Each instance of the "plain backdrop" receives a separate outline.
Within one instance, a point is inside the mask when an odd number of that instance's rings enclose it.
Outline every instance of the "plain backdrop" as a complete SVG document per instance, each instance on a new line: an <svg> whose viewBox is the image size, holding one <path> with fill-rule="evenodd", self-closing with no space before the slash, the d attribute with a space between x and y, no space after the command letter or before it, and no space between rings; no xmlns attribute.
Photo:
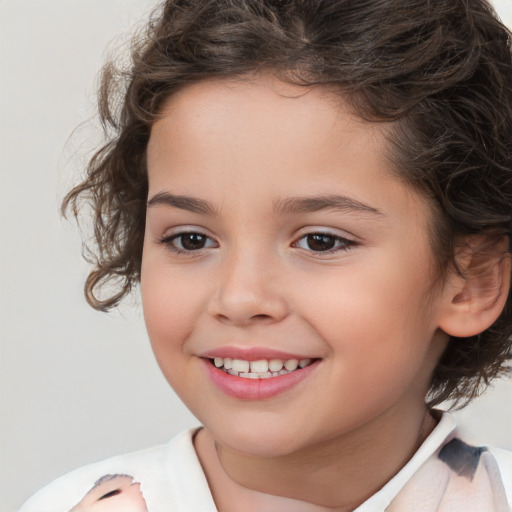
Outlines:
<svg viewBox="0 0 512 512"><path fill-rule="evenodd" d="M96 312L87 306L81 291L88 266L80 258L80 238L74 223L60 219L57 208L64 193L76 179L84 159L94 146L97 134L88 121L94 113L95 78L104 59L106 45L115 38L114 46L121 44L122 35L148 14L156 1L139 0L0 0L0 326L1 330L0 505L1 512L14 512L32 492L62 473L83 464L116 454L164 442L182 429L198 424L162 378L149 348L139 306L129 305L109 315ZM512 381L502 381L460 415L474 440L512 449ZM503 20L512 25L512 0L495 1Z"/></svg>

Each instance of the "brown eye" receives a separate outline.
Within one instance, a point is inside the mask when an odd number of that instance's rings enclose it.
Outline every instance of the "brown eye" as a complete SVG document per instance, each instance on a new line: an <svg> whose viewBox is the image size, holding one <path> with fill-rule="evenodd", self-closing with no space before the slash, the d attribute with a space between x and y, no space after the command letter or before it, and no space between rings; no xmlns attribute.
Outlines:
<svg viewBox="0 0 512 512"><path fill-rule="evenodd" d="M192 251L204 248L207 240L207 237L201 234L197 233L187 233L179 236L176 240L179 240L180 244L183 249Z"/></svg>
<svg viewBox="0 0 512 512"><path fill-rule="evenodd" d="M182 232L165 238L160 242L173 252L181 253L192 252L208 248L217 247L216 242L204 234L199 232Z"/></svg>
<svg viewBox="0 0 512 512"><path fill-rule="evenodd" d="M314 251L326 251L331 249L335 247L336 242L335 238L329 235L321 234L312 234L306 236L306 241L308 248Z"/></svg>
<svg viewBox="0 0 512 512"><path fill-rule="evenodd" d="M337 235L326 233L310 233L300 238L296 243L297 247L313 252L322 253L330 253L348 249L356 244L354 241L349 240Z"/></svg>

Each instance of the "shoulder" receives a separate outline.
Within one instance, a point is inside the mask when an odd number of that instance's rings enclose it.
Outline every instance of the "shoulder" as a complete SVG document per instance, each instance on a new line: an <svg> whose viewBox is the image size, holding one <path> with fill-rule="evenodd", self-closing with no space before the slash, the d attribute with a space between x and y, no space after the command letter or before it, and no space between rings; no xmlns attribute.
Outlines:
<svg viewBox="0 0 512 512"><path fill-rule="evenodd" d="M466 441L464 435L457 427L442 445L437 457L450 471L450 483L457 482L465 497L472 499L481 498L486 492L493 499L495 504L499 503L502 507L498 510L506 510L512 512L512 451L490 446L481 446L475 445L470 441Z"/></svg>
<svg viewBox="0 0 512 512"><path fill-rule="evenodd" d="M120 488L110 489L113 484L127 484L140 483L138 476L146 465L156 465L163 455L164 446L157 446L151 448L113 457L78 468L58 478L38 491L23 506L20 512L68 512L80 505L87 505L91 500L91 496L100 499L105 495Z"/></svg>
<svg viewBox="0 0 512 512"><path fill-rule="evenodd" d="M505 500L512 511L512 451L485 445L474 444L472 436L467 441L466 436L468 431L464 425L457 425L452 434L446 439L438 455L439 459L458 475L467 479L477 488L479 482L482 487L492 488L495 500L499 501L498 496L501 496L501 501Z"/></svg>
<svg viewBox="0 0 512 512"><path fill-rule="evenodd" d="M444 413L440 418L437 426L402 470L365 504L366 508L362 508L357 510L391 510L396 511L427 510L471 510L512 512L512 453L508 451L480 446L475 446L467 440L458 428L456 419L450 413Z"/></svg>
<svg viewBox="0 0 512 512"><path fill-rule="evenodd" d="M200 479L204 480L203 488L208 489L206 481L193 447L192 439L193 429L178 435L167 444L109 458L105 460L84 466L60 477L33 495L22 507L20 512L69 512L74 509L78 512L95 512L94 504L101 501L102 508L108 499L109 506L108 510L131 510L145 512L148 508L153 511L160 509L159 503L173 503L180 499L175 493L183 494L187 490L176 488L183 484L179 479L189 482L189 486L201 489Z"/></svg>
<svg viewBox="0 0 512 512"><path fill-rule="evenodd" d="M497 463L500 472L507 496L508 501L512 504L512 451L496 448L491 447L487 449L493 456Z"/></svg>

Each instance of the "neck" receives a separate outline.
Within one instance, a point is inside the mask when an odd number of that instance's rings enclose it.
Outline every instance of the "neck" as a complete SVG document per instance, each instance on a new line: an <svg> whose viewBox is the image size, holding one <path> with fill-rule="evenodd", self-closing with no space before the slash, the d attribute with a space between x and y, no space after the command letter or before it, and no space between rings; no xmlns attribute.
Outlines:
<svg viewBox="0 0 512 512"><path fill-rule="evenodd" d="M270 458L249 456L231 451L217 444L205 428L200 432L196 440L196 449L211 488L214 499L220 512L238 511L241 501L248 512L263 510L270 512L302 511L315 512L327 511L346 512L354 509L375 493L403 467L434 428L436 422L424 407L415 414L406 416L393 414L400 421L392 421L390 410L358 429L290 454Z"/></svg>

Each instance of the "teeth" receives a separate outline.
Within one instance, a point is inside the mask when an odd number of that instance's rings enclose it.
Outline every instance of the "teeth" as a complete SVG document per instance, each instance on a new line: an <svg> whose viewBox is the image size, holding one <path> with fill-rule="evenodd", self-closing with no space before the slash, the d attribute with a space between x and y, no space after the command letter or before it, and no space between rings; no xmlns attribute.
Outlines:
<svg viewBox="0 0 512 512"><path fill-rule="evenodd" d="M240 373L239 376L240 377L248 378L253 379L257 379L259 378L257 373L251 373L247 372L249 373Z"/></svg>
<svg viewBox="0 0 512 512"><path fill-rule="evenodd" d="M267 360L260 360L256 361L251 361L250 364L250 371L256 373L263 373L268 372L269 368L269 364Z"/></svg>
<svg viewBox="0 0 512 512"><path fill-rule="evenodd" d="M232 364L232 369L236 372L246 373L249 372L250 366L250 365L249 361L242 360L238 359L233 359Z"/></svg>
<svg viewBox="0 0 512 512"><path fill-rule="evenodd" d="M299 368L304 368L312 363L312 359L309 358L300 360L292 359L284 361L278 359L249 361L238 359L215 357L213 361L214 365L232 375L238 376L251 379L264 379L287 374Z"/></svg>
<svg viewBox="0 0 512 512"><path fill-rule="evenodd" d="M282 369L283 365L283 361L282 360L274 359L269 361L269 370L273 372L277 372Z"/></svg>
<svg viewBox="0 0 512 512"><path fill-rule="evenodd" d="M293 371L297 369L298 367L298 360L294 359L290 360L287 360L284 364L285 369L289 371Z"/></svg>

